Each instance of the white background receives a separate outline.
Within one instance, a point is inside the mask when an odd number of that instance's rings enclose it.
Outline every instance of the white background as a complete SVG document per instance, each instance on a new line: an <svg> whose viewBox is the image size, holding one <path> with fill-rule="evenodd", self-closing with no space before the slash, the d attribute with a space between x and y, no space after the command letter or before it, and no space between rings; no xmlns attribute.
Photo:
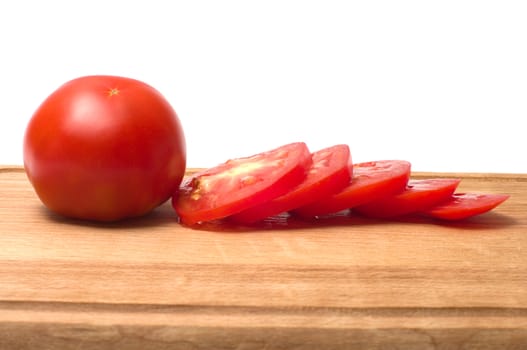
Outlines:
<svg viewBox="0 0 527 350"><path fill-rule="evenodd" d="M396 158L409 160L417 171L527 172L524 120L527 113L527 1L326 1L166 1L154 0L92 1L18 0L0 2L0 164L22 164L22 142L25 126L40 102L62 83L82 75L95 74L123 75L142 80L157 88L174 106L185 128L189 167L211 166L233 157L250 155L288 142L305 141L312 151L338 142L350 144L354 161Z"/></svg>

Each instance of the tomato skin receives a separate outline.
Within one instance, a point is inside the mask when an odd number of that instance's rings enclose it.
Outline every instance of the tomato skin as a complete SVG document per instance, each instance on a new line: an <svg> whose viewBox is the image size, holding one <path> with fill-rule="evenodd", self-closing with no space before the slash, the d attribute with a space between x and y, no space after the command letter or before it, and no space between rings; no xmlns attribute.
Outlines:
<svg viewBox="0 0 527 350"><path fill-rule="evenodd" d="M293 210L292 213L303 218L311 218L324 215L331 214L363 204L387 196L403 191L405 188L410 176L411 165L408 161L400 160L381 160L376 161L353 164L353 176L350 184L339 192L331 196L314 203Z"/></svg>
<svg viewBox="0 0 527 350"><path fill-rule="evenodd" d="M172 199L172 204L179 217L182 224L189 226L203 222L224 218L282 195L305 179L307 171L312 164L311 153L304 142L296 142L248 157L233 159L217 166L198 173L191 177L184 180L179 190Z"/></svg>
<svg viewBox="0 0 527 350"><path fill-rule="evenodd" d="M27 175L37 194L46 207L63 216L98 221L112 221L144 215L162 203L169 199L182 180L186 165L186 148L183 130L177 114L165 98L154 88L135 79L113 76L85 76L67 82L47 97L34 113L28 124L24 138L24 164Z"/></svg>
<svg viewBox="0 0 527 350"><path fill-rule="evenodd" d="M230 217L231 220L238 223L249 224L296 208L319 200L337 192L346 186L351 181L352 169L351 158L349 146L343 144L339 144L317 151L312 154L312 159L313 163L304 181L285 194L272 200L268 201L256 206L251 207Z"/></svg>
<svg viewBox="0 0 527 350"><path fill-rule="evenodd" d="M433 178L429 179L409 179L407 187L403 192L362 205L355 207L354 211L362 215L373 218L386 219L393 218L422 211L443 202L449 200L460 182L460 179L454 178Z"/></svg>
<svg viewBox="0 0 527 350"><path fill-rule="evenodd" d="M443 220L462 220L485 213L493 209L508 199L511 196L504 194L494 194L472 193L455 193L449 200L422 212L424 215L430 217Z"/></svg>

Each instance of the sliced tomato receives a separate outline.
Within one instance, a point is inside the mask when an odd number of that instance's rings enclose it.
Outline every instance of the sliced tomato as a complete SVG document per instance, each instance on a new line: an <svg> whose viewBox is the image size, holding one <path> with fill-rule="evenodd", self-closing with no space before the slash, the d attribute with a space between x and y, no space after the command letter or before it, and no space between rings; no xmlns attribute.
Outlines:
<svg viewBox="0 0 527 350"><path fill-rule="evenodd" d="M433 178L431 179L413 179L409 180L405 190L403 192L355 207L354 211L362 215L375 218L393 218L422 211L447 200L452 196L461 179L453 178Z"/></svg>
<svg viewBox="0 0 527 350"><path fill-rule="evenodd" d="M423 212L426 216L444 220L460 220L475 216L490 211L508 199L511 196L504 194L491 194L469 193L455 193L448 201L433 207Z"/></svg>
<svg viewBox="0 0 527 350"><path fill-rule="evenodd" d="M411 169L411 165L408 161L400 160L383 160L353 164L353 176L351 182L343 189L340 192L318 201L298 208L292 211L293 214L307 218L334 213L363 204L403 191L405 188L409 179Z"/></svg>
<svg viewBox="0 0 527 350"><path fill-rule="evenodd" d="M251 207L273 199L287 192L304 180L312 163L311 153L304 142L296 142L248 157L233 159L210 169L200 172L189 178L184 180L178 192L172 199L172 204L180 219L181 224L191 225L201 222L223 218Z"/></svg>
<svg viewBox="0 0 527 350"><path fill-rule="evenodd" d="M337 192L346 186L351 181L352 167L349 146L340 144L317 151L312 154L312 165L304 181L299 184L295 188L283 195L274 199L260 204L233 215L230 219L236 222L245 224L255 222L271 216L279 214L319 200Z"/></svg>

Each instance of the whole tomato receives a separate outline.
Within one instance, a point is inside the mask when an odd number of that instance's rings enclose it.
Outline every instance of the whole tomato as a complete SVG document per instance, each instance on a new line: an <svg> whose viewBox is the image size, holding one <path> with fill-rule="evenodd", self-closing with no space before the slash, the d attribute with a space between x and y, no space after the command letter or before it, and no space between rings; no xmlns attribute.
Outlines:
<svg viewBox="0 0 527 350"><path fill-rule="evenodd" d="M177 114L165 98L154 88L138 80L114 76L86 76L69 81L52 93L38 108L30 120L24 138L24 164L27 175L41 201L52 211L67 217L101 221L112 221L144 215L170 198L178 188L184 175L186 164L186 148L183 130Z"/></svg>

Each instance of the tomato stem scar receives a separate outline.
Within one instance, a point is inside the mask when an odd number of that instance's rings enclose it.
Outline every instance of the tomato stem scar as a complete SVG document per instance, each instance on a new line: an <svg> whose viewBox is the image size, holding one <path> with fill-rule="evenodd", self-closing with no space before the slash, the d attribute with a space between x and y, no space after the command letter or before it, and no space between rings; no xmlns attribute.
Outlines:
<svg viewBox="0 0 527 350"><path fill-rule="evenodd" d="M114 88L110 89L108 92L108 96L110 97L116 95L118 95L120 91L118 90L120 89Z"/></svg>

